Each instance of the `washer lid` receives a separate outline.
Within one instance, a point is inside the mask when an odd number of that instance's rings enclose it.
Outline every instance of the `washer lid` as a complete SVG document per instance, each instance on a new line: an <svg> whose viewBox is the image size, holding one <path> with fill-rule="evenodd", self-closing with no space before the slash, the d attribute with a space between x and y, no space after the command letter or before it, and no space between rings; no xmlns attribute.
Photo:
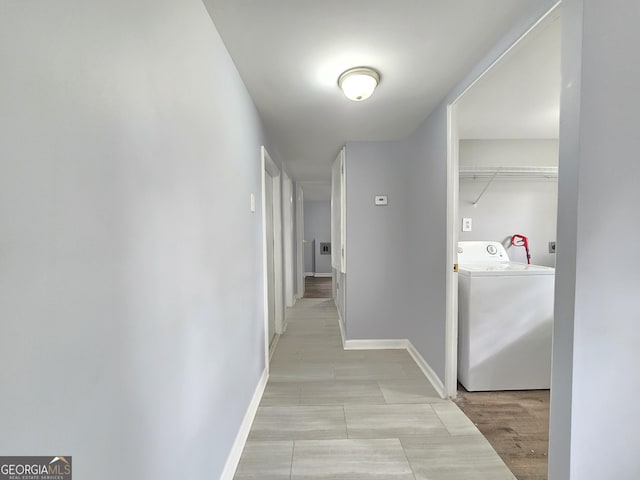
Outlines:
<svg viewBox="0 0 640 480"><path fill-rule="evenodd" d="M537 265L531 265L515 262L497 262L479 263L461 264L459 267L459 272L468 276L514 276L537 275L555 275L555 268Z"/></svg>

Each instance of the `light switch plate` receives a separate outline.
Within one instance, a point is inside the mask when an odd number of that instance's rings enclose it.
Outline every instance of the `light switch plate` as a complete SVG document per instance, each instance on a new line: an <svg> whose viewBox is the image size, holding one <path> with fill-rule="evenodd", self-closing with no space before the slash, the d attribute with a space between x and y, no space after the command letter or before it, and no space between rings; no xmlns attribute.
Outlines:
<svg viewBox="0 0 640 480"><path fill-rule="evenodd" d="M388 200L387 195L376 195L374 198L374 202L376 206L384 206L388 205Z"/></svg>
<svg viewBox="0 0 640 480"><path fill-rule="evenodd" d="M472 230L472 218L468 217L466 217L462 219L462 231L465 232L471 232Z"/></svg>
<svg viewBox="0 0 640 480"><path fill-rule="evenodd" d="M255 214L256 208L255 196L252 192L250 195L250 212Z"/></svg>

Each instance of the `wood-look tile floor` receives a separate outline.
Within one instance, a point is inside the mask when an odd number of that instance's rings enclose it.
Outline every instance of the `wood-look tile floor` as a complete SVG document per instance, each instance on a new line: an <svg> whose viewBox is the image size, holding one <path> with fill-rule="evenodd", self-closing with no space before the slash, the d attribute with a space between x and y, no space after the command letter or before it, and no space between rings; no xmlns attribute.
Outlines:
<svg viewBox="0 0 640 480"><path fill-rule="evenodd" d="M305 279L305 289L304 298L332 298L332 278L328 277L318 277L307 276Z"/></svg>
<svg viewBox="0 0 640 480"><path fill-rule="evenodd" d="M468 392L460 385L456 403L476 425L519 480L547 480L548 457L550 390L476 392Z"/></svg>
<svg viewBox="0 0 640 480"><path fill-rule="evenodd" d="M453 402L441 399L405 350L345 351L342 346L335 305L331 299L304 299L287 311L288 332L280 338L272 358L270 377L235 475L236 480L363 479L405 480L511 480L515 478L481 433Z"/></svg>

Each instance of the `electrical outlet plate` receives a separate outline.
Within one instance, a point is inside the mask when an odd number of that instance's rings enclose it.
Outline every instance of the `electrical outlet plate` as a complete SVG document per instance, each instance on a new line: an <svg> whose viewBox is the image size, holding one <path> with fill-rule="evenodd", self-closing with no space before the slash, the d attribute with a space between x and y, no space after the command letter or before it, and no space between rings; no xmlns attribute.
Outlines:
<svg viewBox="0 0 640 480"><path fill-rule="evenodd" d="M465 232L471 232L472 230L472 218L466 217L462 219L462 231Z"/></svg>
<svg viewBox="0 0 640 480"><path fill-rule="evenodd" d="M376 206L384 206L388 205L388 200L387 195L376 195L374 198L374 202Z"/></svg>
<svg viewBox="0 0 640 480"><path fill-rule="evenodd" d="M556 242L554 241L550 241L548 245L549 245L549 253L553 254L556 253Z"/></svg>

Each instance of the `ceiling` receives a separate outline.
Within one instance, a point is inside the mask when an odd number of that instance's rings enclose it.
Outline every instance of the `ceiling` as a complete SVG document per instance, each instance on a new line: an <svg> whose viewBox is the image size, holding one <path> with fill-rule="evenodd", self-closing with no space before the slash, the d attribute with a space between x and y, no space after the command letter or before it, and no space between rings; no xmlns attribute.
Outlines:
<svg viewBox="0 0 640 480"><path fill-rule="evenodd" d="M462 76L470 70L519 17L535 4L536 0L372 0L203 0L263 120L274 150L273 155L284 159L294 180L330 181L330 164L345 141L402 139L410 135ZM371 99L360 103L348 101L337 88L337 78L345 69L364 65L376 68L381 74L381 83Z"/></svg>
<svg viewBox="0 0 640 480"><path fill-rule="evenodd" d="M471 88L458 103L457 116L460 139L557 139L559 135L559 122L561 79L561 57L560 53L561 31L560 11L558 8L521 41Z"/></svg>

